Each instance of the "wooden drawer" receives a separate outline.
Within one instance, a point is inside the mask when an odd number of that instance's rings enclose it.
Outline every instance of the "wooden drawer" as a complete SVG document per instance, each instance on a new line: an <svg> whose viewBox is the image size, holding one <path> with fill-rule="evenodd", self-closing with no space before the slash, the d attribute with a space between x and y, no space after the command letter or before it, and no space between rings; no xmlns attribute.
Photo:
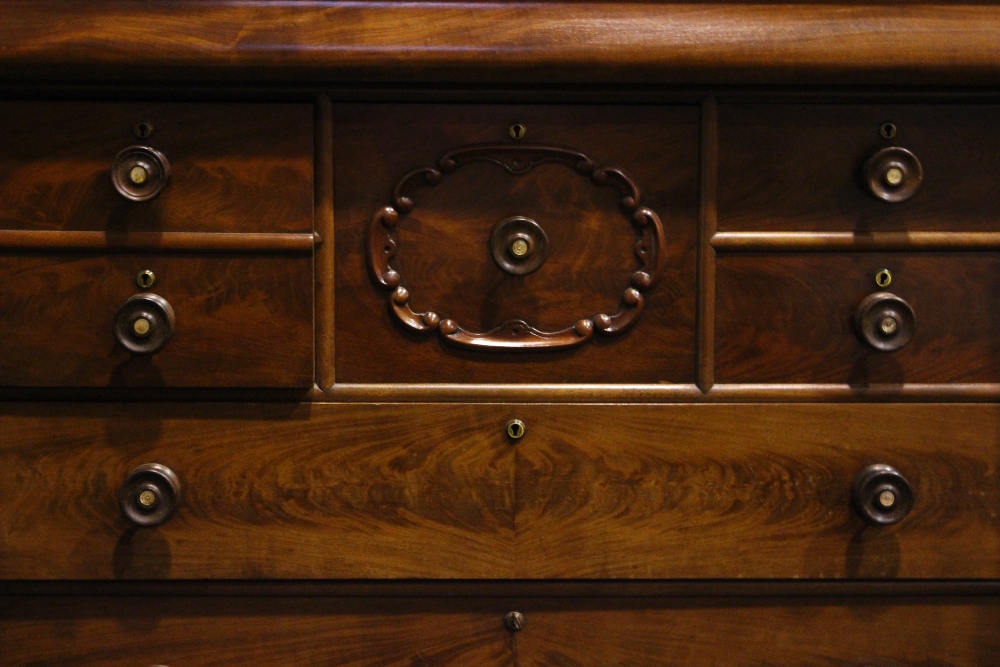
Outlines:
<svg viewBox="0 0 1000 667"><path fill-rule="evenodd" d="M126 253L101 256L85 253L41 255L28 253L0 255L0 313L0 386L17 387L312 387L313 381L312 255L132 254ZM174 314L173 334L158 352L145 354L162 328L155 322L145 339L137 338L139 353L129 350L116 338L117 312L137 293L164 298ZM145 292L136 286L139 272L151 270L156 282Z"/></svg>
<svg viewBox="0 0 1000 667"><path fill-rule="evenodd" d="M5 138L0 147L0 229L100 231L120 235L130 232L311 232L313 228L313 113L311 105L269 104L222 104L9 102L0 104L0 133ZM131 201L118 193L112 183L112 166L118 153L135 145L151 147L166 157L171 174L162 192L145 201ZM136 124L147 121L153 129L147 138L136 136Z"/></svg>
<svg viewBox="0 0 1000 667"><path fill-rule="evenodd" d="M697 107L574 107L407 105L339 105L334 108L336 259L336 362L338 383L378 383L693 382L699 119ZM520 225L527 226L524 264L512 254ZM511 139L514 126L524 129L523 139ZM518 274L536 260L544 260L530 273Z"/></svg>
<svg viewBox="0 0 1000 667"><path fill-rule="evenodd" d="M882 231L993 231L1000 216L1000 204L995 195L1000 164L996 129L1000 121L1000 107L992 105L764 104L733 104L719 107L718 229L728 231L785 231L808 230L868 233ZM891 147L907 149L920 162L923 179L915 193L906 201L889 203L874 196L865 179L865 165L874 154ZM882 125L892 122L896 133L890 140L882 137Z"/></svg>
<svg viewBox="0 0 1000 667"><path fill-rule="evenodd" d="M716 381L724 383L845 383L852 386L899 385L906 383L979 383L1000 381L1000 358L996 353L996 342L1000 337L1000 320L983 304L991 302L1000 289L1000 254L993 252L974 253L827 253L770 255L756 254L720 255L717 267ZM887 292L903 299L913 309L912 339L899 349L884 352L865 341L858 329L857 314L868 296ZM874 279L881 269L889 269L892 279L888 287L879 287Z"/></svg>
<svg viewBox="0 0 1000 667"><path fill-rule="evenodd" d="M921 665L956 667L996 664L1000 659L1000 603L995 597L969 598L930 597L904 598L737 598L614 599L572 598L524 603L525 628L515 637L518 667L659 666L663 665L724 666L794 665L798 667L899 667Z"/></svg>
<svg viewBox="0 0 1000 667"><path fill-rule="evenodd" d="M245 579L470 578L511 577L513 452L503 435L503 422L492 407L292 405L4 405L0 451L0 579ZM180 501L175 513L160 526L136 528L119 512L118 489L131 469L149 462L168 466L180 481Z"/></svg>
<svg viewBox="0 0 1000 667"><path fill-rule="evenodd" d="M130 667L152 665L187 667L251 664L261 667L312 667L318 665L384 666L429 665L512 667L513 658L502 622L503 610L491 602L474 599L422 599L187 597L0 597L0 637L5 638L0 652L7 667L54 665L78 667Z"/></svg>

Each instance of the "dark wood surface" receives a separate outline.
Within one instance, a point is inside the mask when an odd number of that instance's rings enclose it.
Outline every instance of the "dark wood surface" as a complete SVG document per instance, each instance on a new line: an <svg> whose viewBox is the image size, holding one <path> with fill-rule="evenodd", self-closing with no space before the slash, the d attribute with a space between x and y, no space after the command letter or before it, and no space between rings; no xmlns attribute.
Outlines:
<svg viewBox="0 0 1000 667"><path fill-rule="evenodd" d="M513 655L501 620L506 610L501 601L473 599L255 598L170 598L166 599L7 597L0 608L0 656L7 667L34 667L40 665L122 667L153 665L184 667L247 664L271 667L349 666L353 667L482 666L513 667Z"/></svg>
<svg viewBox="0 0 1000 667"><path fill-rule="evenodd" d="M0 5L5 29L5 48L0 57L0 68L6 81L106 81L129 84L144 81L198 82L203 81L361 81L505 83L509 85L569 83L590 84L716 83L843 84L921 85L996 84L1000 79L995 30L1000 10L991 4L948 1L912 3L832 2L655 2L391 3L343 2L249 3L215 0L210 2L154 4L118 0L78 6L73 21L64 21L65 4L56 0L9 0Z"/></svg>
<svg viewBox="0 0 1000 667"><path fill-rule="evenodd" d="M0 501L1 553L8 579L392 578L409 577L543 579L674 578L963 579L1000 577L995 552L1000 544L995 444L1000 418L991 405L872 405L720 406L361 405L263 406L210 405L170 406L6 404L2 426L7 438L0 451L0 486L11 491ZM184 499L176 515L160 528L132 531L118 514L115 491L130 468L149 461L169 466L181 479ZM910 478L917 499L912 513L896 526L875 528L863 523L850 508L850 490L855 473L871 463L888 463ZM515 416L526 423L527 435L512 446L503 425Z"/></svg>
<svg viewBox="0 0 1000 667"><path fill-rule="evenodd" d="M972 383L995 382L1000 378L997 350L1000 320L984 303L991 303L1000 291L1000 254L984 253L840 253L767 255L751 253L721 256L718 260L716 354L718 383L844 383L858 387L915 383ZM886 290L906 300L914 308L916 326L913 338L905 347L894 352L878 352L862 341L854 327L855 310L867 295L884 290L875 284L875 274L888 268L894 278Z"/></svg>
<svg viewBox="0 0 1000 667"><path fill-rule="evenodd" d="M128 237L130 232L313 232L313 109L307 104L216 104L37 102L5 102L0 105L0 133L5 138L0 146L0 229L105 231L109 238ZM130 202L114 189L109 172L118 152L132 145L150 146L163 153L170 162L171 176L165 190L146 202ZM154 132L147 138L138 138L133 129L141 121L151 122ZM6 23L12 9L2 8Z"/></svg>
<svg viewBox="0 0 1000 667"><path fill-rule="evenodd" d="M1000 659L1000 602L995 598L938 598L888 599L816 598L791 601L767 599L603 600L580 598L549 602L531 601L519 606L526 618L525 629L515 637L518 667L583 667L587 666L648 667L664 665L727 666L792 665L800 667L828 667L834 665L893 667L924 665L959 667L996 664Z"/></svg>
<svg viewBox="0 0 1000 667"><path fill-rule="evenodd" d="M863 235L876 232L934 231L947 232L994 231L1000 211L993 174L1000 170L1000 153L996 150L996 128L1000 122L1000 107L992 105L914 104L837 104L815 105L790 104L722 105L719 110L718 226L725 231L843 231ZM862 167L872 154L888 146L900 146L912 152L923 166L924 179L913 198L896 204L877 199L862 181ZM897 127L893 139L882 138L879 128L888 121Z"/></svg>
<svg viewBox="0 0 1000 667"><path fill-rule="evenodd" d="M0 446L0 558L2 579L160 579L405 578L424 577L505 578L513 575L513 451L502 432L508 412L494 407L229 405L63 405L4 404L0 421L5 436ZM182 484L181 506L164 525L151 529L132 529L119 512L116 493L126 474L137 465L158 462L174 471Z"/></svg>
<svg viewBox="0 0 1000 667"><path fill-rule="evenodd" d="M380 106L340 105L334 109L336 257L336 376L339 383L374 382L694 382L695 359L696 259L699 119L697 107ZM526 141L564 146L586 153L601 166L622 168L641 189L641 202L661 217L667 239L666 267L655 284L644 293L645 310L629 331L615 335L594 334L594 339L572 350L494 353L459 349L431 334L416 334L399 325L388 309L389 291L370 278L365 231L376 212L393 203L393 190L404 176L458 148L484 142L510 142L507 129L516 122L527 126ZM546 331L565 329L585 317L618 311L632 274L643 265L635 257L636 229L620 205L621 194L616 187L601 187L562 164L543 164L518 177L490 162L475 162L454 171L434 187L413 184L406 190L415 207L394 226L398 248L394 262L416 312L431 310L471 331L488 331L514 318ZM524 277L506 274L490 255L490 236L497 223L517 214L538 221L549 238L549 256L539 270Z"/></svg>
<svg viewBox="0 0 1000 667"><path fill-rule="evenodd" d="M311 256L246 255L72 254L8 253L0 256L0 342L0 386L28 387L311 387L313 383L313 313ZM139 292L135 275L146 269L153 271L157 280L149 291L166 299L177 315L174 335L163 350L152 356L136 356L124 349L114 338L113 325L118 308L131 296Z"/></svg>

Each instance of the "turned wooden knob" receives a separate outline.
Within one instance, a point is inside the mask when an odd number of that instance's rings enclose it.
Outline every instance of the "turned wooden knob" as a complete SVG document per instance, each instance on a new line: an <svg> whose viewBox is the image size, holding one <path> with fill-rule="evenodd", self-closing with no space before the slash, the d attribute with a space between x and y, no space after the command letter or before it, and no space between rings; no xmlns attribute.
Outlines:
<svg viewBox="0 0 1000 667"><path fill-rule="evenodd" d="M864 167L864 179L871 193L877 198L890 203L899 203L912 197L918 191L923 179L922 166L914 154L904 148L896 147L888 147L877 152L869 158Z"/></svg>
<svg viewBox="0 0 1000 667"><path fill-rule="evenodd" d="M172 515L180 501L181 486L178 478L174 472L162 464L153 463L142 465L131 471L120 486L118 494L119 504L123 515L135 525L145 527L155 526L163 523Z"/></svg>
<svg viewBox="0 0 1000 667"><path fill-rule="evenodd" d="M130 200L140 202L153 198L165 188L170 176L170 164L166 157L155 149L145 146L131 146L120 152L114 159L111 170L112 183L119 194Z"/></svg>
<svg viewBox="0 0 1000 667"><path fill-rule="evenodd" d="M874 349L885 352L894 351L903 347L912 339L915 329L915 313L907 302L895 295L887 292L879 292L870 295L863 300L856 311L855 324L859 336Z"/></svg>
<svg viewBox="0 0 1000 667"><path fill-rule="evenodd" d="M861 470L856 477L852 489L852 503L855 510L861 518L874 525L887 525L896 523L903 519L912 509L914 498L912 487L906 478L894 468L885 464L873 464Z"/></svg>
<svg viewBox="0 0 1000 667"><path fill-rule="evenodd" d="M155 294L145 293L135 295L126 300L116 313L114 324L114 334L118 342L129 351L136 354L152 354L162 350L173 334L175 318L173 309L165 299Z"/></svg>

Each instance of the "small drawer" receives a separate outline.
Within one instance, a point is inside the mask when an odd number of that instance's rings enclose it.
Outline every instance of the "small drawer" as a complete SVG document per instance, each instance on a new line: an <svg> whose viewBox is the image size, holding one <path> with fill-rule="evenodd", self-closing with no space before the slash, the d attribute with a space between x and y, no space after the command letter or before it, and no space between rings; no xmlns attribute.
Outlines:
<svg viewBox="0 0 1000 667"><path fill-rule="evenodd" d="M71 665L77 667L214 667L220 665L253 665L257 667L314 667L318 665L350 665L360 667L419 665L450 666L513 667L513 656L501 621L504 607L476 598L249 597L185 595L182 589L164 598L142 595L0 597L0 636L4 637L3 662L6 667L32 667L40 665Z"/></svg>
<svg viewBox="0 0 1000 667"><path fill-rule="evenodd" d="M0 489L0 579L46 580L55 579L269 579L504 578L512 577L513 501L513 453L495 407L477 406L150 404L8 404L0 407Z"/></svg>
<svg viewBox="0 0 1000 667"><path fill-rule="evenodd" d="M1000 288L1000 253L825 253L772 255L754 254L720 255L717 266L716 379L719 383L792 383L845 384L853 386L956 383L991 383L1000 381L1000 359L995 341L1000 340L1000 318L982 304L991 303ZM886 305L896 308L895 320L884 322L890 331L866 335L863 327L883 324L874 320Z"/></svg>
<svg viewBox="0 0 1000 667"><path fill-rule="evenodd" d="M284 388L311 387L313 382L312 254L247 256L113 253L105 256L78 253L45 255L0 255L0 313L0 387L239 387Z"/></svg>
<svg viewBox="0 0 1000 667"><path fill-rule="evenodd" d="M541 382L694 383L699 116L697 107L573 107L418 105L342 105L335 107L336 359L338 383L537 383Z"/></svg>
<svg viewBox="0 0 1000 667"><path fill-rule="evenodd" d="M996 196L1000 159L996 139L1000 118L1000 105L942 105L760 104L756 105L723 105L719 107L718 228L724 231L835 231L839 232L920 231L994 231L1000 214L1000 200Z"/></svg>
<svg viewBox="0 0 1000 667"><path fill-rule="evenodd" d="M313 113L310 105L248 104L4 102L0 107L0 229L98 231L119 234L130 232L311 232L313 227Z"/></svg>

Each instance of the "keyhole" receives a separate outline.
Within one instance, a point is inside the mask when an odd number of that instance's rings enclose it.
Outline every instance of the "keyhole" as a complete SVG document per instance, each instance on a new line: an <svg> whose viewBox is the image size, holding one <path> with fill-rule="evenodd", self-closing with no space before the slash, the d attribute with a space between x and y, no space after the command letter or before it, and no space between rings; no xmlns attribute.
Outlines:
<svg viewBox="0 0 1000 667"><path fill-rule="evenodd" d="M143 289L148 289L156 282L155 274L149 270L145 270L138 273L136 277L136 282L139 287Z"/></svg>
<svg viewBox="0 0 1000 667"><path fill-rule="evenodd" d="M882 269L876 274L875 279L877 286L882 287L887 287L891 284L892 280L891 272L887 269Z"/></svg>
<svg viewBox="0 0 1000 667"><path fill-rule="evenodd" d="M522 139L526 135L527 129L525 125L518 123L516 123L509 128L509 136L513 139L517 140Z"/></svg>
<svg viewBox="0 0 1000 667"><path fill-rule="evenodd" d="M506 428L507 435L514 440L518 440L524 436L526 429L525 425L520 419L512 419L507 423Z"/></svg>
<svg viewBox="0 0 1000 667"><path fill-rule="evenodd" d="M150 122L146 121L141 121L135 125L134 132L137 137L142 138L148 138L152 134L153 130L153 126Z"/></svg>

